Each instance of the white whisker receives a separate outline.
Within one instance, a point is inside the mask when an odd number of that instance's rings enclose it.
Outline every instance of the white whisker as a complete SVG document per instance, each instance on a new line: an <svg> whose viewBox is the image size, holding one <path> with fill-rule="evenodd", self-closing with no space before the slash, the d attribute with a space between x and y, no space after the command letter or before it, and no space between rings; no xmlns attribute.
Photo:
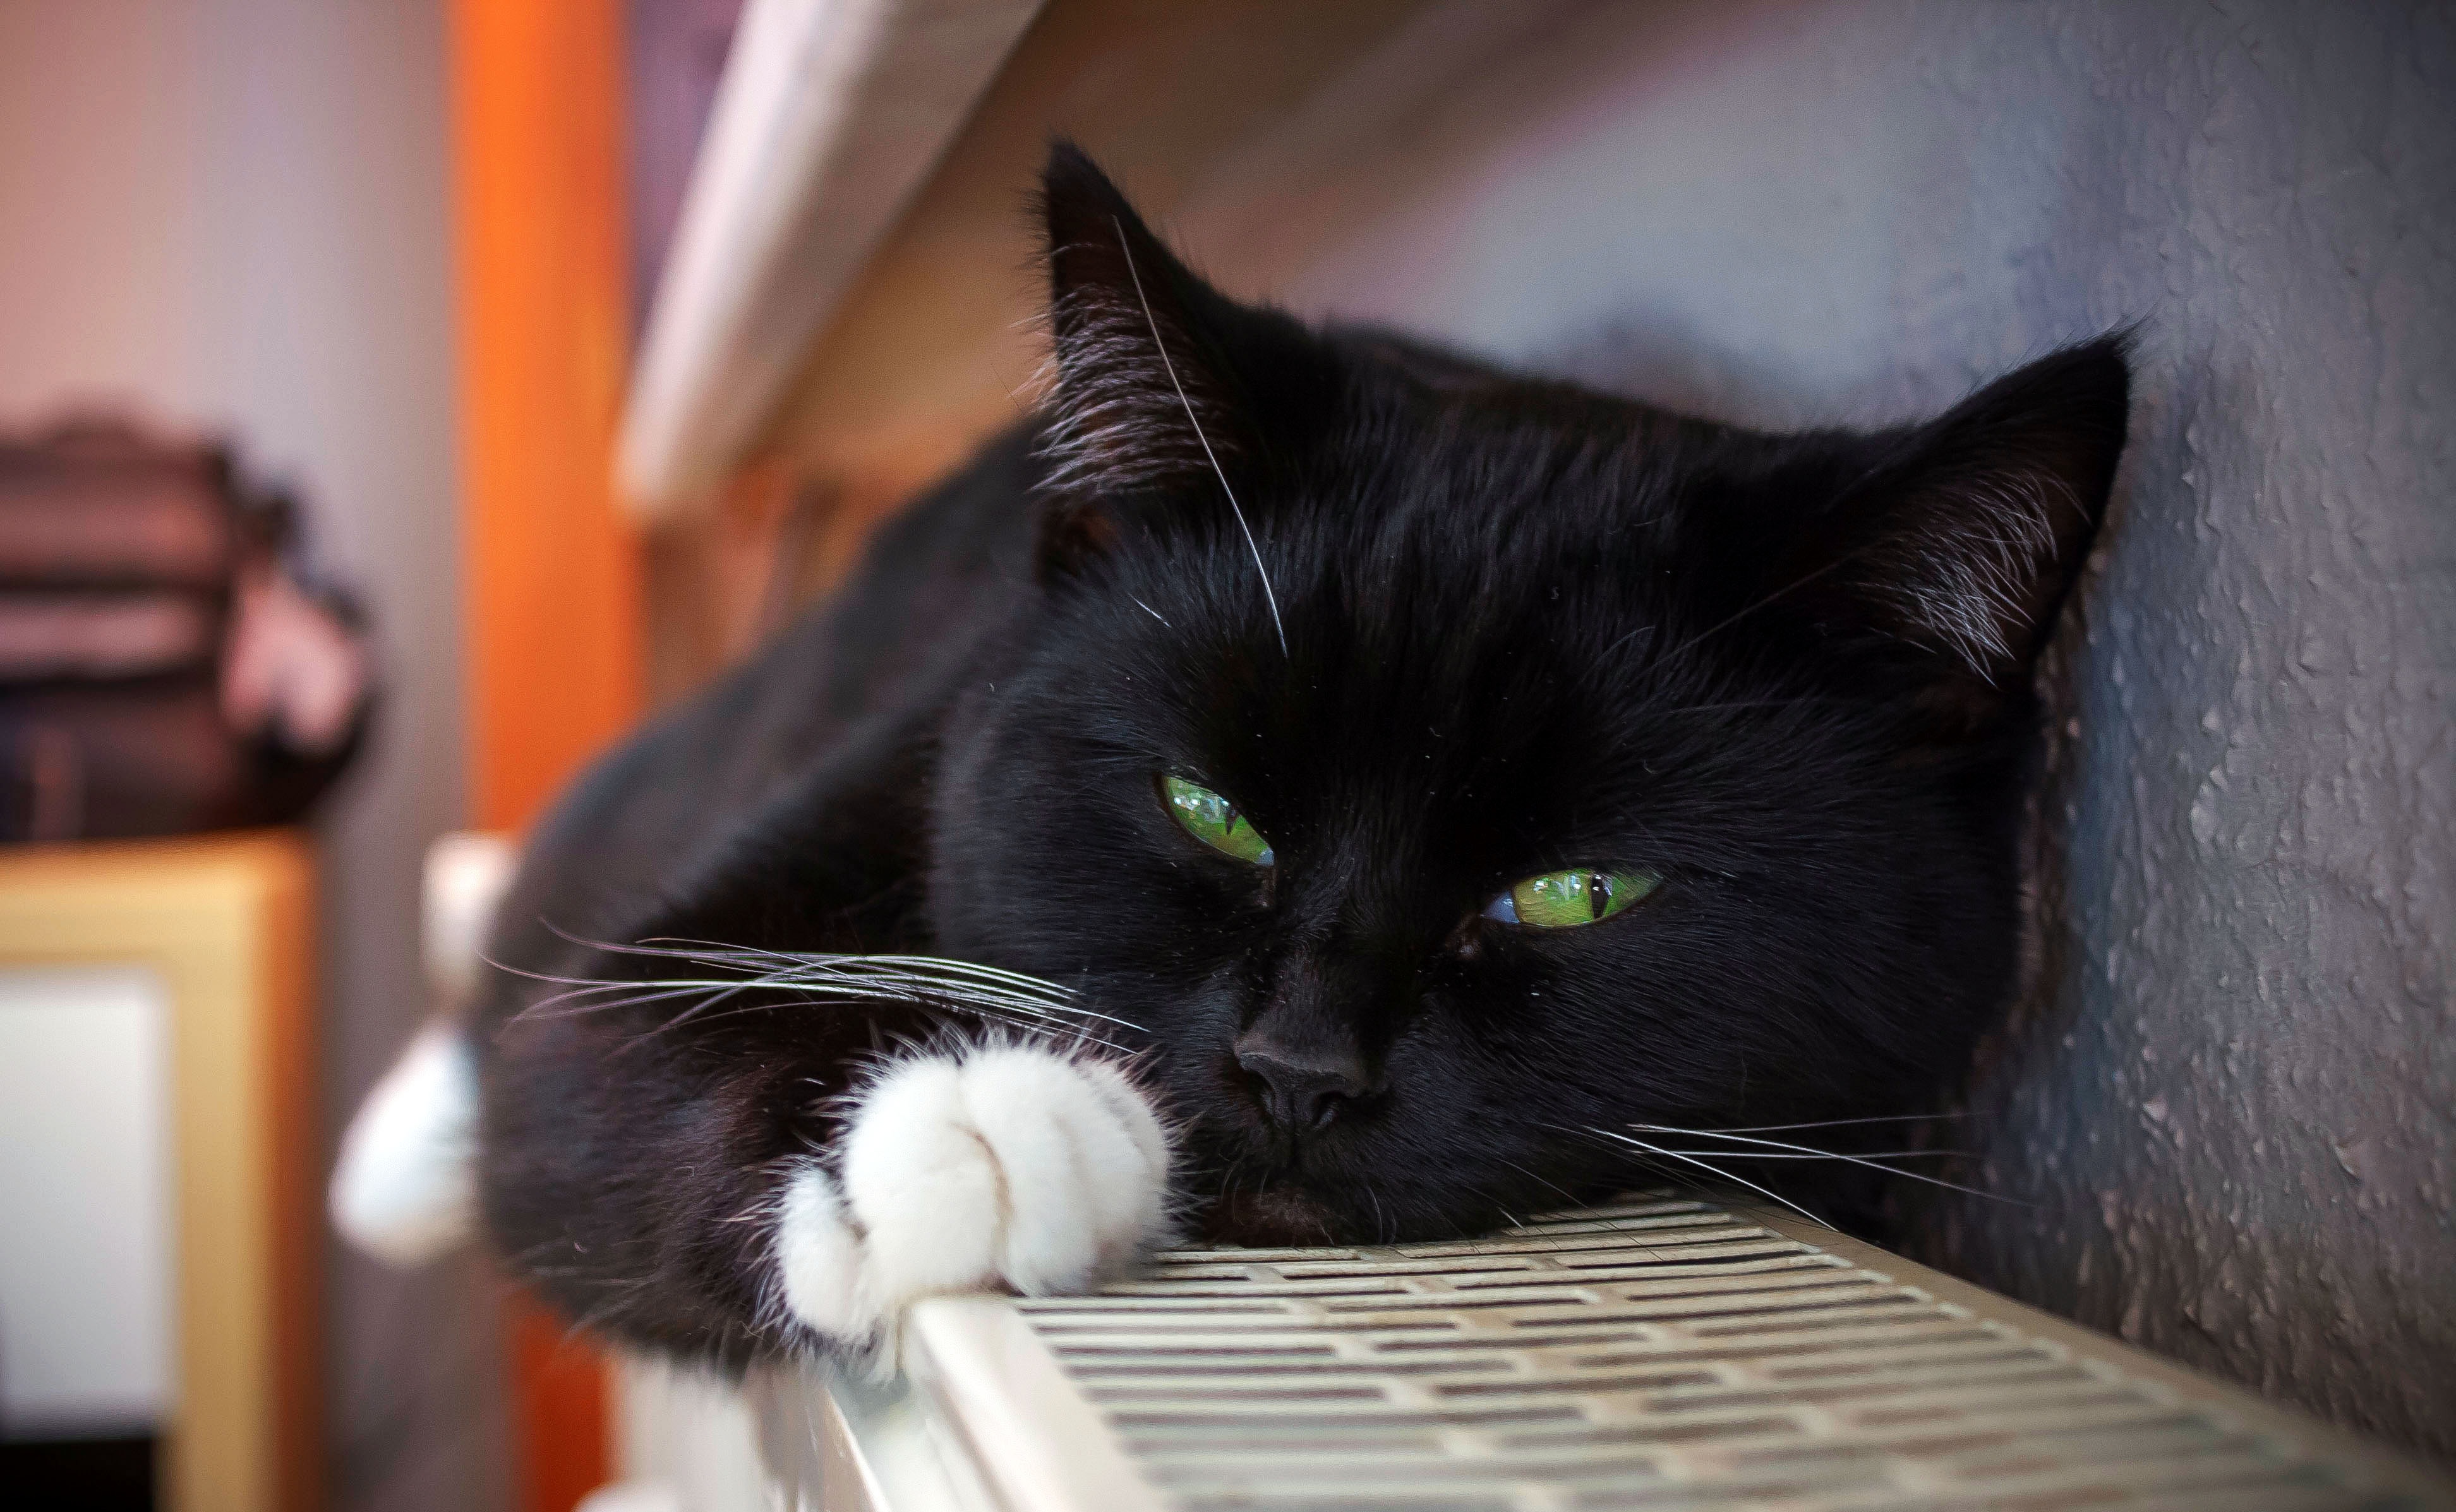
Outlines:
<svg viewBox="0 0 2456 1512"><path fill-rule="evenodd" d="M1849 1156L1819 1152L1794 1154L1752 1151L1709 1150L1687 1153L1752 1159L1882 1160L1924 1156L1966 1156L1969 1152L1945 1150L1918 1150L1889 1152L1872 1152L1859 1155Z"/></svg>
<svg viewBox="0 0 2456 1512"><path fill-rule="evenodd" d="M849 991L857 987L917 989L931 995L1013 1008L1041 1015L1096 1019L1143 1032L1140 1025L1077 1006L1073 988L993 966L943 957L887 954L796 953L666 936L626 945L575 936L549 924L547 928L570 943L614 954L683 960L715 969L743 972L742 977L705 984L709 986L815 987ZM559 977L504 967L525 976L587 988L626 984ZM900 995L880 990L869 995ZM667 979L677 986L690 979Z"/></svg>
<svg viewBox="0 0 2456 1512"><path fill-rule="evenodd" d="M1200 426L1194 408L1175 370L1139 277L1121 223L1114 216L1110 217L1155 346L1188 419L1226 496L1255 561L1284 658L1289 652L1279 605L1254 535L1213 448Z"/></svg>
<svg viewBox="0 0 2456 1512"><path fill-rule="evenodd" d="M1922 1174L1881 1164L1877 1158L1822 1151L1787 1141L1771 1140L1715 1131L1689 1130L1647 1124L1632 1125L1638 1132L1721 1138L1736 1143L1797 1153L1808 1157L1840 1161L1981 1197L2006 1201L2016 1200ZM1739 1151L1721 1152L1723 1158L1776 1158L1780 1156Z"/></svg>
<svg viewBox="0 0 2456 1512"><path fill-rule="evenodd" d="M804 954L667 937L628 945L584 939L546 925L565 941L610 954L680 961L733 975L597 979L529 971L490 961L498 970L566 989L527 1005L514 1019L568 1017L631 1010L677 998L697 997L699 1001L639 1036L644 1039L691 1022L797 1005L759 1001L716 1013L709 1011L747 992L786 993L805 1000L800 1006L891 1001L945 1009L1040 1036L1074 1035L1079 1042L1125 1055L1129 1049L1095 1032L1089 1019L1145 1033L1137 1024L1078 1006L1072 988L1003 969L936 956Z"/></svg>
<svg viewBox="0 0 2456 1512"><path fill-rule="evenodd" d="M568 1018L632 1009L673 998L706 995L706 986L695 983L673 987L659 981L608 983L545 997L524 1008L514 1020ZM583 993L601 993L617 989L638 989L630 995L576 1006L560 1006Z"/></svg>
<svg viewBox="0 0 2456 1512"><path fill-rule="evenodd" d="M1585 1132L1627 1144L1655 1155L1678 1159L1700 1168L1718 1177L1746 1187L1778 1203L1821 1227L1831 1227L1814 1215L1768 1188L1736 1175L1695 1156L1663 1149L1629 1135L1604 1129L1589 1129Z"/></svg>
<svg viewBox="0 0 2456 1512"><path fill-rule="evenodd" d="M1913 1123L1934 1118L1955 1118L1969 1116L1966 1113L1936 1113L1856 1117L1756 1126L1735 1126L1730 1128L1705 1132L1719 1134L1758 1134L1882 1123Z"/></svg>

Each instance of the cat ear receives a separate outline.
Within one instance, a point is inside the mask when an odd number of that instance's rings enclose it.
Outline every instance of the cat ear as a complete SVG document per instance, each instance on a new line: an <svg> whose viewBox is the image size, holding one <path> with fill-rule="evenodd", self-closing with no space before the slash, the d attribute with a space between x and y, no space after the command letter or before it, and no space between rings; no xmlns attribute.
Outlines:
<svg viewBox="0 0 2456 1512"><path fill-rule="evenodd" d="M1814 518L1773 581L1798 584L1801 605L1825 618L1847 618L1930 651L1999 693L2025 684L2062 599L2085 560L2103 512L2127 427L2129 380L2126 337L2118 334L2065 349L1991 383L1933 422L1884 438L1872 464L1833 505Z"/></svg>
<svg viewBox="0 0 2456 1512"><path fill-rule="evenodd" d="M1097 497L1168 488L1230 462L1242 447L1233 397L1237 386L1223 339L1235 308L1183 266L1146 226L1115 185L1075 146L1054 143L1043 177L1041 208L1045 225L1054 381L1046 402L1044 444L1053 490Z"/></svg>

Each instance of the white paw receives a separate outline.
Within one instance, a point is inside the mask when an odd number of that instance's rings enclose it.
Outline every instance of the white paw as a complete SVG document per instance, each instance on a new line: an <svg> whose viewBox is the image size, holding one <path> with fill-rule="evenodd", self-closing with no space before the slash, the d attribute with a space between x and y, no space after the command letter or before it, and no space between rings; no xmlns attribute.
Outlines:
<svg viewBox="0 0 2456 1512"><path fill-rule="evenodd" d="M423 1264L465 1241L474 1230L476 1212L475 1164L480 1096L475 1056L455 1028L440 1022L425 1027L369 1094L344 1134L329 1191L329 1209L337 1229L363 1251L399 1267Z"/></svg>
<svg viewBox="0 0 2456 1512"><path fill-rule="evenodd" d="M938 1293L1008 1290L1035 1295L1078 1291L1122 1270L1165 1236L1168 1155L1165 1134L1143 1095L1114 1066L1026 1047L1003 1046L900 1062L867 1090L845 1135L840 1183L812 1163L788 1182L777 1233L777 1263L784 1302L803 1323L837 1338L874 1338L916 1297Z"/></svg>

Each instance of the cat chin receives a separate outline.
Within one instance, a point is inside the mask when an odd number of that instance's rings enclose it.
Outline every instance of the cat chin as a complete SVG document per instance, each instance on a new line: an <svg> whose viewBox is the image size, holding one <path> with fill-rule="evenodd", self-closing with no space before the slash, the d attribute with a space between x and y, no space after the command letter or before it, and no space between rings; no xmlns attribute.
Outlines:
<svg viewBox="0 0 2456 1512"><path fill-rule="evenodd" d="M1128 1076L1105 1060L1006 1044L895 1061L860 1093L835 1171L807 1160L788 1174L779 1206L773 1262L778 1295L787 1314L829 1341L884 1346L881 1359L892 1362L896 1321L909 1302L928 1295L999 1291L1036 1295L1077 1293L1123 1272L1168 1236L1169 1138L1147 1100Z"/></svg>

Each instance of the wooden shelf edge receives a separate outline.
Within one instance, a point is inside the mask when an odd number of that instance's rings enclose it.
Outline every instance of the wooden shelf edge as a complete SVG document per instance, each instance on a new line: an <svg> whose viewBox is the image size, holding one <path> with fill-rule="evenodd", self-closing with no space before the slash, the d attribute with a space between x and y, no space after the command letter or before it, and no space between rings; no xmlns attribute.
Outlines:
<svg viewBox="0 0 2456 1512"><path fill-rule="evenodd" d="M707 491L743 460L788 394L807 349L1041 8L1035 0L752 0L739 25L651 313L618 439L617 475L622 494L639 518L666 518Z"/></svg>

